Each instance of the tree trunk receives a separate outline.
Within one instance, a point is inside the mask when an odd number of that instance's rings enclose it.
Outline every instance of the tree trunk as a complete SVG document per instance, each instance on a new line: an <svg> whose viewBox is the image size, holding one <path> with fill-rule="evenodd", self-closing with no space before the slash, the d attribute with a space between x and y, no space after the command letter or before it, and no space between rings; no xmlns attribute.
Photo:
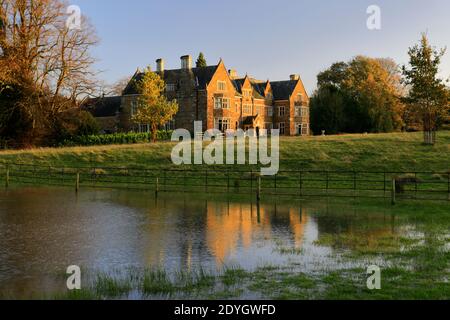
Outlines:
<svg viewBox="0 0 450 320"><path fill-rule="evenodd" d="M155 143L156 143L157 139L157 127L156 125L152 125L152 142Z"/></svg>
<svg viewBox="0 0 450 320"><path fill-rule="evenodd" d="M428 131L424 131L424 143L427 145L434 145L436 142L436 132L433 130L426 130Z"/></svg>

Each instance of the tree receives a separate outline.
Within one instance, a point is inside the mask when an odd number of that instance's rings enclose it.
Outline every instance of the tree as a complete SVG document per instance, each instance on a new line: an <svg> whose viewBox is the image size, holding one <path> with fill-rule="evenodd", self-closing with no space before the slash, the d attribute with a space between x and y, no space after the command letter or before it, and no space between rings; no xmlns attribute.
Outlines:
<svg viewBox="0 0 450 320"><path fill-rule="evenodd" d="M118 96L120 96L124 93L123 92L131 80L131 76L125 76L116 81L109 89L107 93L110 94Z"/></svg>
<svg viewBox="0 0 450 320"><path fill-rule="evenodd" d="M443 80L438 77L440 63L446 49L437 50L430 45L426 34L422 34L421 42L410 48L408 52L410 61L408 66L403 66L404 81L410 88L408 95L405 100L410 110L419 115L424 132L424 142L427 144L434 144L436 137L435 133L444 119L448 115L449 99L447 90Z"/></svg>
<svg viewBox="0 0 450 320"><path fill-rule="evenodd" d="M321 86L315 93L311 99L310 103L311 115L311 129L314 133L319 134L324 130L325 130L327 134L336 134L341 133L345 124L345 98L342 91L332 86Z"/></svg>
<svg viewBox="0 0 450 320"><path fill-rule="evenodd" d="M198 68L205 67L207 66L207 62L205 58L203 53L201 51L196 62L196 67Z"/></svg>
<svg viewBox="0 0 450 320"><path fill-rule="evenodd" d="M328 69L318 75L318 89L311 99L311 119L313 131L319 133L323 130L330 133L390 132L401 128L403 124L402 120L403 106L399 99L403 88L401 82L399 69L392 59L376 59L362 56L358 56L348 62L337 62Z"/></svg>
<svg viewBox="0 0 450 320"><path fill-rule="evenodd" d="M156 143L158 128L173 119L173 118L178 111L178 104L176 100L168 101L164 95L165 83L158 74L151 71L149 66L145 71L142 79L137 84L140 92L140 96L138 99L138 106L136 114L133 117L133 121L139 124L149 124L152 136L152 141Z"/></svg>
<svg viewBox="0 0 450 320"><path fill-rule="evenodd" d="M65 25L69 17L65 1L57 0L0 0L0 135L15 139L30 140L51 134L61 114L77 105L80 98L93 93L96 88L95 73L91 68L95 61L90 54L91 47L95 45L97 41L94 30L85 17L81 17L81 28L70 28ZM22 129L15 132L16 126Z"/></svg>

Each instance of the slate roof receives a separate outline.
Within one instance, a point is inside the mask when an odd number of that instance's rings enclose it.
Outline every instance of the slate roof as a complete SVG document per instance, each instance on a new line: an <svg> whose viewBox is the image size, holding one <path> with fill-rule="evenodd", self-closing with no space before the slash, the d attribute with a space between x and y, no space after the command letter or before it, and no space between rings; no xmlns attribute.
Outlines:
<svg viewBox="0 0 450 320"><path fill-rule="evenodd" d="M262 94L259 86L261 83L256 80L252 79L250 79L250 83L251 83L254 90L253 91L253 98L258 99L264 99L264 89L262 90ZM242 86L244 85L245 81L246 78L240 78L232 80L233 83L237 92L241 94L242 94Z"/></svg>
<svg viewBox="0 0 450 320"><path fill-rule="evenodd" d="M206 66L208 67L193 68L189 70L187 69L182 69L166 70L160 74L167 83L166 79L172 79L180 78L188 72L191 72L193 78L196 82L199 89L205 89L209 82L210 82L216 71L218 66ZM136 72L132 79L125 89L123 95L137 94L138 93L132 81L139 82L142 78L144 74L143 72Z"/></svg>
<svg viewBox="0 0 450 320"><path fill-rule="evenodd" d="M298 82L298 80L289 80L285 81L280 81L270 82L272 89L273 95L275 100L288 100L292 94Z"/></svg>
<svg viewBox="0 0 450 320"><path fill-rule="evenodd" d="M87 111L91 113L95 117L112 117L117 115L120 110L121 102L121 96L114 96L112 97L105 97L93 98L89 99L82 105L82 109Z"/></svg>
<svg viewBox="0 0 450 320"><path fill-rule="evenodd" d="M217 70L218 65L210 66L198 68L193 68L189 70L183 69L166 70L161 74L166 82L169 78L171 82L175 79L185 76L187 72L190 72L193 79L197 84L198 89L205 89L211 80ZM299 80L288 80L286 81L278 81L270 82L275 100L288 100L292 94ZM253 78L249 78L253 88L253 98L258 99L264 99L264 93L267 81L261 81ZM138 94L137 89L133 83L139 82L145 73L137 71L130 82L124 90L123 95ZM245 78L239 78L231 80L239 97L242 93L242 87L245 81Z"/></svg>

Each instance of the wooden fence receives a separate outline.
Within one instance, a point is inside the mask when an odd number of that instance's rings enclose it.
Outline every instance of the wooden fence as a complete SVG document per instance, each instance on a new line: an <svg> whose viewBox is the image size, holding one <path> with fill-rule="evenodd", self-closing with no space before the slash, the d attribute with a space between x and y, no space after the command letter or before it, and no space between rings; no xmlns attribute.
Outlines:
<svg viewBox="0 0 450 320"><path fill-rule="evenodd" d="M266 196L319 197L350 197L391 198L393 202L402 199L433 200L450 200L450 172L433 172L335 171L282 170L275 176L261 176L259 171L241 170L226 168L219 170L205 169L159 169L104 167L58 167L35 164L13 163L1 163L0 168L0 173L4 178L6 187L15 184L24 184L73 187L77 190L84 187L107 188L119 188L148 190L158 192L173 192L254 194L259 198Z"/></svg>

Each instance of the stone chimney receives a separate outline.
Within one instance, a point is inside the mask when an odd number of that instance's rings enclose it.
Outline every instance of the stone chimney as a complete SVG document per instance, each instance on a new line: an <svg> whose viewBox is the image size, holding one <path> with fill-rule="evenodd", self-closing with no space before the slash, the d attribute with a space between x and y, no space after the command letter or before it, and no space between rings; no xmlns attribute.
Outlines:
<svg viewBox="0 0 450 320"><path fill-rule="evenodd" d="M181 69L186 69L190 70L192 67L192 57L189 55L185 55L180 58L181 60Z"/></svg>
<svg viewBox="0 0 450 320"><path fill-rule="evenodd" d="M159 58L161 59L156 60L156 71L159 72L164 72L165 68L165 63L164 59Z"/></svg>
<svg viewBox="0 0 450 320"><path fill-rule="evenodd" d="M292 81L296 81L300 79L300 76L297 74L294 74L290 75L290 80Z"/></svg>
<svg viewBox="0 0 450 320"><path fill-rule="evenodd" d="M230 78L232 79L236 79L238 78L238 74L236 70L234 69L232 69L228 71L229 73Z"/></svg>

